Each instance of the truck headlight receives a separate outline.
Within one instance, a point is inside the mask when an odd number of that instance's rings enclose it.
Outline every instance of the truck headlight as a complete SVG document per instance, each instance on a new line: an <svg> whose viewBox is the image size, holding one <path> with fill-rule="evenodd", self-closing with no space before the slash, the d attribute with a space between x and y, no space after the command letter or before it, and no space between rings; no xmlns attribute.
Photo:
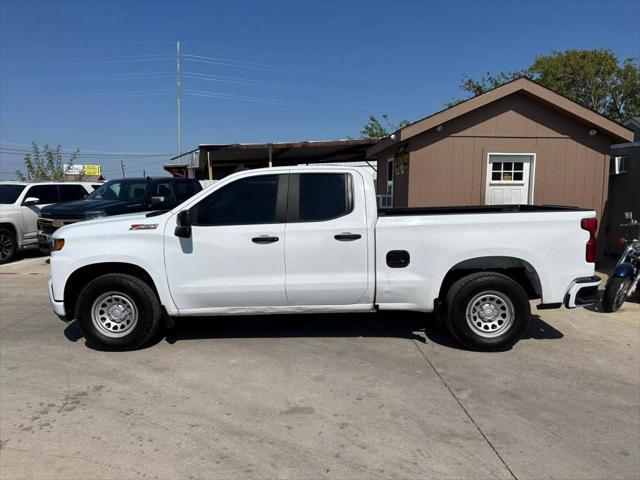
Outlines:
<svg viewBox="0 0 640 480"><path fill-rule="evenodd" d="M90 211L85 213L86 220L88 220L100 218L106 216L106 212L104 211Z"/></svg>
<svg viewBox="0 0 640 480"><path fill-rule="evenodd" d="M56 238L52 240L52 251L57 251L61 250L64 246L65 244L65 240L61 238Z"/></svg>

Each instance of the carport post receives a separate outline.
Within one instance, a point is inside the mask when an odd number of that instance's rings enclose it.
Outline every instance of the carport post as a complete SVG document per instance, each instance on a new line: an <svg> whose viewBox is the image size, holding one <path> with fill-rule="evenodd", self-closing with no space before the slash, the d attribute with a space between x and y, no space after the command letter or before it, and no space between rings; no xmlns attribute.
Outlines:
<svg viewBox="0 0 640 480"><path fill-rule="evenodd" d="M212 167L210 157L210 151L207 151L208 170L208 172L209 180L213 180L212 175Z"/></svg>

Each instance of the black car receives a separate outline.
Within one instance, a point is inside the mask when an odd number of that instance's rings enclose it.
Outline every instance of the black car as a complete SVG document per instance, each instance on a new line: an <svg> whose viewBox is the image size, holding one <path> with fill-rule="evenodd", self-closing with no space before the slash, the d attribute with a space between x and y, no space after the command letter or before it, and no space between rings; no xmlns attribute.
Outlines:
<svg viewBox="0 0 640 480"><path fill-rule="evenodd" d="M52 233L62 226L80 221L93 219L107 216L153 210L170 210L203 189L201 184L195 179L161 177L157 178L145 177L147 178L129 178L109 181L95 190L84 199L60 203L42 208L38 221L38 243L41 250L47 252L50 248L50 241Z"/></svg>

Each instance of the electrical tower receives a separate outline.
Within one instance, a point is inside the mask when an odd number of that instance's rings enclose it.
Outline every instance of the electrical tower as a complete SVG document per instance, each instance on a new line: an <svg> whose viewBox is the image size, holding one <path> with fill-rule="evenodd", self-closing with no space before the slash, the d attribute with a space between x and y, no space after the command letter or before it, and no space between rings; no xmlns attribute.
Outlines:
<svg viewBox="0 0 640 480"><path fill-rule="evenodd" d="M180 45L180 41L177 41L176 60L176 82L177 120L177 155L180 155L182 152L181 141L182 143L181 126L181 82L181 68Z"/></svg>

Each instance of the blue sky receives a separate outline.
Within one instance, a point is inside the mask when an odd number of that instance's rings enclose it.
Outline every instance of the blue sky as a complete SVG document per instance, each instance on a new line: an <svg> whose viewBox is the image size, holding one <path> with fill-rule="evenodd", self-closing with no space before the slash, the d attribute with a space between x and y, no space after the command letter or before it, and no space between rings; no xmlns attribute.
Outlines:
<svg viewBox="0 0 640 480"><path fill-rule="evenodd" d="M108 152L167 154L153 157L130 156L124 158L128 174L159 174L163 163L176 151L175 42L181 40L183 53L183 151L202 143L221 143L329 139L357 136L370 113L388 113L393 120L416 120L442 108L451 98L462 95L459 85L464 73L472 76L527 67L536 55L571 48L609 48L621 57L640 56L640 1L574 2L539 1L535 2L374 2L230 2L20 1L2 0L0 8L0 178L9 178L22 161L17 152L32 141L62 145L69 150L79 147L86 156L77 163L101 163L109 177L117 174L120 159Z"/></svg>

